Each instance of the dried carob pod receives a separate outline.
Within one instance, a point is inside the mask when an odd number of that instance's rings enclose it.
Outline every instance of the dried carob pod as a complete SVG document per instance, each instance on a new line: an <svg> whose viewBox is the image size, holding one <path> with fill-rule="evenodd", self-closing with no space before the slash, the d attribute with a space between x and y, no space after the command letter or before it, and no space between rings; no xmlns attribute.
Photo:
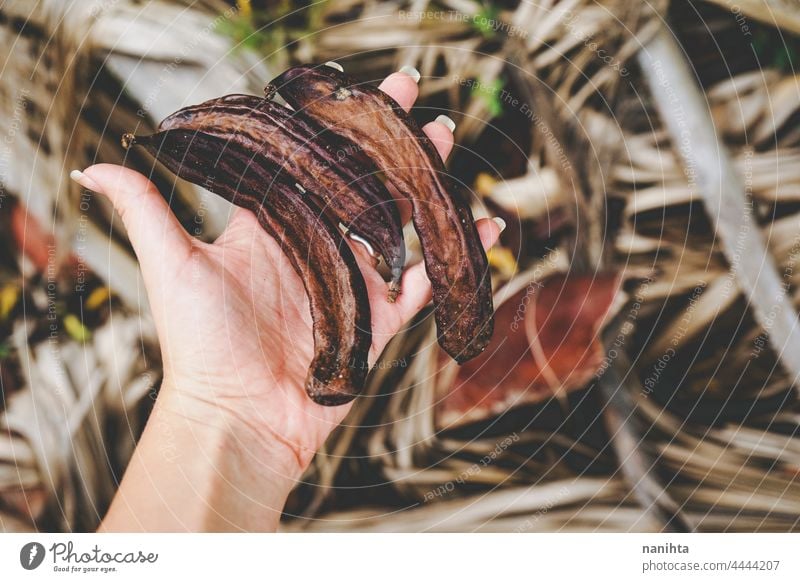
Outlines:
<svg viewBox="0 0 800 582"><path fill-rule="evenodd" d="M412 203L414 224L420 240L428 276L432 284L439 343L458 363L469 360L483 351L490 341L493 330L493 313L491 283L487 260L468 204L457 196L455 184L448 176L435 147L409 115L388 95L376 87L359 83L333 67L305 65L289 69L272 81L266 90L268 97L277 91L299 114L307 115L324 127L359 145L384 173L388 181Z"/></svg>
<svg viewBox="0 0 800 582"><path fill-rule="evenodd" d="M323 203L345 227L352 238L364 242L383 257L391 272L388 300L392 303L400 289L400 283L405 261L405 247L400 216L393 198L379 178L377 168L357 145L331 132L326 132L311 120L277 103L254 96L233 94L176 111L159 123L159 131L176 129L195 130L232 139L249 148L258 148L272 163L274 179L294 182L320 196Z"/></svg>
<svg viewBox="0 0 800 582"><path fill-rule="evenodd" d="M193 130L171 129L147 136L125 134L122 146L140 145L144 147L170 170L182 178L202 186L235 204L254 212L262 228L282 244L282 248L305 286L312 314L315 353L306 382L306 391L315 402L324 405L339 405L351 401L363 388L368 370L367 356L371 345L371 320L367 289L355 258L340 232L310 198L288 182L272 180L275 172L272 159L260 149L243 142L234 135L223 137Z"/></svg>

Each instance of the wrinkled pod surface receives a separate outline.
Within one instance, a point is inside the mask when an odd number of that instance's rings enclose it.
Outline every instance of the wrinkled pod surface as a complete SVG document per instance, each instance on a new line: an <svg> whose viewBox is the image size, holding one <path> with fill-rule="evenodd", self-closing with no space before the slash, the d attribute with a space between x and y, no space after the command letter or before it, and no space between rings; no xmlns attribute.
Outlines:
<svg viewBox="0 0 800 582"><path fill-rule="evenodd" d="M313 320L314 354L306 381L306 392L316 403L330 406L348 403L363 389L368 369L367 357L371 344L371 318L366 286L354 256L339 231L309 197L287 182L273 181L274 171L270 157L263 154L261 150L238 140L225 138L196 131L170 129L147 136L125 134L122 146L141 145L179 177L202 186L236 205L254 212L262 228L278 241L305 287Z"/></svg>
<svg viewBox="0 0 800 582"><path fill-rule="evenodd" d="M160 123L158 131L179 129L200 131L235 141L248 148L258 148L271 161L272 177L276 180L294 182L311 191L356 240L361 239L384 258L391 272L388 300L393 302L400 289L400 282L405 262L406 252L400 216L393 198L378 176L378 169L356 144L336 134L324 130L306 116L300 115L277 103L255 96L234 94L211 100L176 111Z"/></svg>
<svg viewBox="0 0 800 582"><path fill-rule="evenodd" d="M300 114L308 116L325 128L357 144L385 174L387 180L405 197L411 201L413 222L421 243L427 273L432 285L438 340L443 349L459 363L475 357L487 347L493 332L493 308L491 282L487 259L468 204L460 196L433 144L416 123L392 98L376 87L359 83L339 70L326 66L305 65L289 69L273 80L266 90L268 96L276 91Z"/></svg>

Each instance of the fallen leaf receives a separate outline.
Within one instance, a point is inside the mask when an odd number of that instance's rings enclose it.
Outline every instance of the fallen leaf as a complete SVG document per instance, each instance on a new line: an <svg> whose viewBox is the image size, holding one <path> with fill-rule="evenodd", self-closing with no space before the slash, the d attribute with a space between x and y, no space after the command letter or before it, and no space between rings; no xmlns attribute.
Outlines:
<svg viewBox="0 0 800 582"><path fill-rule="evenodd" d="M12 208L12 231L18 249L22 251L40 272L46 272L51 253L54 253L55 245L54 237L43 229L35 218L29 214L22 204L18 203Z"/></svg>
<svg viewBox="0 0 800 582"><path fill-rule="evenodd" d="M439 430L495 417L513 407L539 402L561 393L583 387L600 368L603 360L603 350L599 332L611 309L619 289L620 277L613 272L589 276L554 275L539 284L532 283L498 307L495 314L495 334L485 352L460 366L451 385L445 388L436 406L436 423ZM443 355L442 366L451 365Z"/></svg>

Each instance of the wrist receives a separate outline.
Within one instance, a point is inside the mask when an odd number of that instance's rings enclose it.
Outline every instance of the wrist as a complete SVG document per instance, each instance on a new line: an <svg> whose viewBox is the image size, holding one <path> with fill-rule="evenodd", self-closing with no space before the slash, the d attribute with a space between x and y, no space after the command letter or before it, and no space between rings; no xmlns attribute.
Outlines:
<svg viewBox="0 0 800 582"><path fill-rule="evenodd" d="M288 481L293 486L302 475L313 456L313 450L304 455L297 448L253 417L252 408L259 406L249 399L235 399L217 396L218 391L208 387L188 386L183 382L175 381L167 375L164 379L154 410L156 414L169 416L172 423L180 425L211 446L222 447L226 454L251 461L249 466L252 471L267 472L272 478Z"/></svg>
<svg viewBox="0 0 800 582"><path fill-rule="evenodd" d="M104 530L129 530L131 526L144 531L275 531L285 502L304 469L292 451L281 442L263 437L252 424L213 400L200 399L195 390L186 391L166 377L153 411L113 504L102 526Z"/></svg>

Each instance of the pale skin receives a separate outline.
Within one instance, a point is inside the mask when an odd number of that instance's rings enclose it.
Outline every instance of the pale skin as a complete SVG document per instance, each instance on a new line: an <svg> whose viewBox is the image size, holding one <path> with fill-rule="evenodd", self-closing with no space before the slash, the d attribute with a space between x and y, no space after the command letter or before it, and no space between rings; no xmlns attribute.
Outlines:
<svg viewBox="0 0 800 582"><path fill-rule="evenodd" d="M108 197L121 217L139 261L162 352L164 377L155 407L99 531L275 531L287 496L327 437L357 402L337 407L323 407L310 400L304 392L304 382L313 353L311 319L303 286L282 252L279 243L263 232L252 213L237 208L225 232L212 245L196 240L183 229L156 188L144 175L119 166L100 163L72 175L82 186ZM386 302L387 284L374 269L367 252L356 243L352 244L368 287L372 317L371 366L389 341L431 298L431 288L422 264L406 269L397 303ZM405 73L393 73L380 86L407 110L419 96L416 81ZM448 126L434 121L423 128L445 159L453 147L453 136ZM483 244L488 249L500 234L500 225L485 218L476 222Z"/></svg>

